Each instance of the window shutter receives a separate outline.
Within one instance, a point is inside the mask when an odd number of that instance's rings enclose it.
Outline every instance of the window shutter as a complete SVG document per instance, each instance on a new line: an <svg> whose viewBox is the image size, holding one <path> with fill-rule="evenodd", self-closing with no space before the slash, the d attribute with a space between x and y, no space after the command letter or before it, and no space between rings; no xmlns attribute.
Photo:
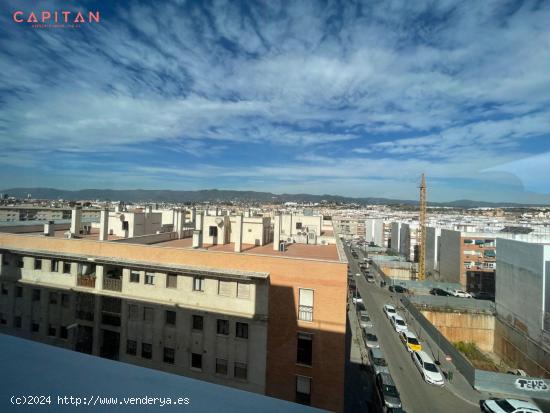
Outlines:
<svg viewBox="0 0 550 413"><path fill-rule="evenodd" d="M300 306L304 306L313 307L313 298L314 290L308 289L300 289L299 292L299 304Z"/></svg>
<svg viewBox="0 0 550 413"><path fill-rule="evenodd" d="M239 298L243 298L248 299L250 296L250 286L249 284L239 283L237 285L237 297Z"/></svg>
<svg viewBox="0 0 550 413"><path fill-rule="evenodd" d="M231 296L231 282L225 281L220 280L219 283L218 294L224 296Z"/></svg>
<svg viewBox="0 0 550 413"><path fill-rule="evenodd" d="M297 392L303 394L310 394L311 388L311 379L308 377L301 376L297 376L296 389Z"/></svg>

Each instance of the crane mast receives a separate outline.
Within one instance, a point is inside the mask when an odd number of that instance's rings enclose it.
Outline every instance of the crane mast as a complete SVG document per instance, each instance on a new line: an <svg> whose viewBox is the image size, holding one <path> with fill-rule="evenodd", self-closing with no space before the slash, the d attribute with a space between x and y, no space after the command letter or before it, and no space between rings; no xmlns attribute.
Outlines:
<svg viewBox="0 0 550 413"><path fill-rule="evenodd" d="M418 278L420 280L424 280L426 276L425 272L426 250L426 237L427 233L426 222L427 209L426 190L426 183L425 176L426 175L422 174L420 187L419 212L419 229L417 235L417 240L419 257L418 258L419 263Z"/></svg>

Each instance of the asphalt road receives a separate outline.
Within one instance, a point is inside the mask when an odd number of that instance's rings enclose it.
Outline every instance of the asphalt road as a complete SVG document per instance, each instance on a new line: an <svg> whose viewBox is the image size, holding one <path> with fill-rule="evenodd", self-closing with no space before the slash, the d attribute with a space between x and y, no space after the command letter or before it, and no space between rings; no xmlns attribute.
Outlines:
<svg viewBox="0 0 550 413"><path fill-rule="evenodd" d="M456 412L465 413L480 413L479 407L458 398L445 387L438 387L425 383L407 351L402 344L382 310L383 304L391 304L395 306L398 301L397 297L393 297L387 288L383 289L379 287L378 278L375 284L367 283L364 276L355 277L358 290L364 301L368 312L373 320L379 341L388 363L390 372L401 395L404 410L408 413L452 413ZM349 248L345 248L352 274L360 273L358 260L353 259ZM363 255L359 253L361 259Z"/></svg>

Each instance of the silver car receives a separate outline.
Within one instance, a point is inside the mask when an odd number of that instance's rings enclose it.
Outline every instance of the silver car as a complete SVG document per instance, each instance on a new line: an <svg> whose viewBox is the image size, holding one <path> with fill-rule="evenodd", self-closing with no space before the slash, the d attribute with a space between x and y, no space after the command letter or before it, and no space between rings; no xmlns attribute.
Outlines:
<svg viewBox="0 0 550 413"><path fill-rule="evenodd" d="M378 348L380 347L377 336L376 337L375 331L369 328L364 328L363 331L363 336L365 344L368 348Z"/></svg>
<svg viewBox="0 0 550 413"><path fill-rule="evenodd" d="M380 348L372 348L368 350L368 355L370 362L372 368L375 374L382 373L389 373L388 366L383 353Z"/></svg>
<svg viewBox="0 0 550 413"><path fill-rule="evenodd" d="M367 312L368 311L360 311L359 314L359 319L360 327L364 329L365 328L373 328L374 325L370 317Z"/></svg>

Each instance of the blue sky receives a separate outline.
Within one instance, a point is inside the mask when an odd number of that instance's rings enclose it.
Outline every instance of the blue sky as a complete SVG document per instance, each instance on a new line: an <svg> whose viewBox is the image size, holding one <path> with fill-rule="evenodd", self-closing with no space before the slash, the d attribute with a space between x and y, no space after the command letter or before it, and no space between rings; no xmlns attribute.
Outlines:
<svg viewBox="0 0 550 413"><path fill-rule="evenodd" d="M420 173L428 174L429 200L475 199L493 201L550 202L550 2L462 1L380 1L356 2L272 1L72 2L47 0L34 2L8 1L0 4L0 73L0 188L45 186L67 189L94 188L191 189L216 188L416 199ZM100 10L102 23L74 29L37 29L11 21L14 10L80 10Z"/></svg>

